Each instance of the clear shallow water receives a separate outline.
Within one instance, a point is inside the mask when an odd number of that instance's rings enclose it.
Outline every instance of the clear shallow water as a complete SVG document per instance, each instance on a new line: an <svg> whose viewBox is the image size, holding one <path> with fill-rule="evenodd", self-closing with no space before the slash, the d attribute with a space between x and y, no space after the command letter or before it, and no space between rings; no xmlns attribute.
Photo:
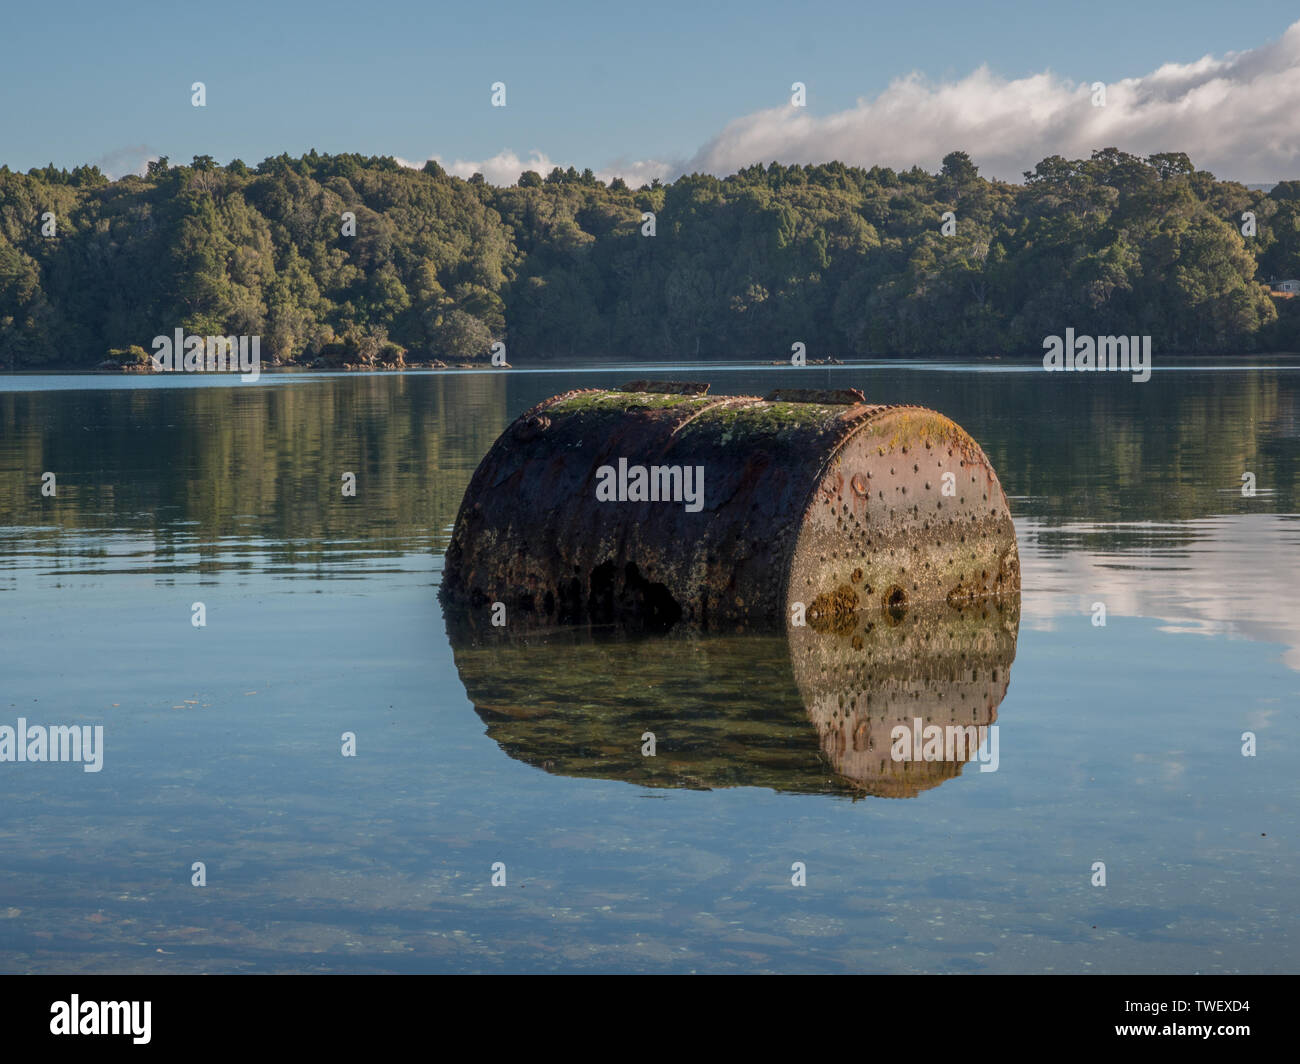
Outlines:
<svg viewBox="0 0 1300 1064"><path fill-rule="evenodd" d="M715 636L638 640L599 634L450 639L436 599L442 553L466 482L493 439L520 412L554 392L647 376L644 366L595 372L268 376L246 387L212 381L25 376L0 381L0 722L104 724L104 770L92 775L71 764L0 764L0 968L7 971L1294 971L1298 967L1300 620L1300 370L1285 364L1236 372L1194 367L1146 382L945 365L801 370L680 367L672 376L712 380L714 393L760 393L779 385L859 387L873 400L928 404L956 419L982 443L1012 501L1025 581L1018 618L984 663L1000 673L1000 766L901 789L841 757L817 715L826 703L795 648L768 637ZM955 673L927 674L915 631L901 629L872 651L883 670L869 689L897 706L916 689L942 708L968 693ZM648 763L637 751L644 726L661 735L660 756ZM341 498L341 472L358 473L358 497ZM358 757L340 757L341 732L357 733ZM981 636L959 627L949 644L963 652ZM43 471L58 473L58 497L40 497ZM1256 732L1260 755L1242 758L1240 735ZM208 886L190 886L192 862L206 862ZM1089 885L1095 860L1107 862L1107 887ZM490 886L492 862L506 862L507 887ZM1257 496L1240 497L1242 472L1257 474ZM791 862L806 862L807 886L791 886ZM192 602L205 602L207 627L190 626ZM1096 601L1107 604L1107 626L1090 622Z"/></svg>

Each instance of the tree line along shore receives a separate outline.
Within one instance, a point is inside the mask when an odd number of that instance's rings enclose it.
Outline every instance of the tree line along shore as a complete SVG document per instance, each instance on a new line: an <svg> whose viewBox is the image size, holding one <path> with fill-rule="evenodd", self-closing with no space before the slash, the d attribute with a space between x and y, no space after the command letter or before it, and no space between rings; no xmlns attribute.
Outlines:
<svg viewBox="0 0 1300 1064"><path fill-rule="evenodd" d="M186 166L156 159L144 173L110 181L94 166L0 171L0 369L151 368L147 351L154 337L180 329L196 335L257 336L266 365L362 368L488 364L496 344L498 361L730 359L781 361L800 343L810 363L874 357L1041 357L1044 338L1062 331L1149 336L1158 355L1300 351L1300 304L1280 282L1300 277L1300 181L1284 181L1266 192L1199 172L1182 152L1139 157L1108 147L1085 159L1045 158L1017 184L983 178L966 152L949 153L938 172L826 165L754 165L724 178L697 174L635 188L572 169L525 173L510 187L450 176L434 160L415 170L387 157L310 154L269 158L256 167L199 156Z"/></svg>

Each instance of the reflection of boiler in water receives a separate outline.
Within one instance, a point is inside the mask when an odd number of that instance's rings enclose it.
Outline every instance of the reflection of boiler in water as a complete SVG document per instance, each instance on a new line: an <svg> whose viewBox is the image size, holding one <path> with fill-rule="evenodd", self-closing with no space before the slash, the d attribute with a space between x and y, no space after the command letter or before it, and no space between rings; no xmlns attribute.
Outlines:
<svg viewBox="0 0 1300 1064"><path fill-rule="evenodd" d="M516 759L560 775L621 780L643 786L699 788L758 786L789 792L910 797L959 774L970 750L949 761L896 761L891 755L892 728L968 726L987 730L1006 691L1020 617L1018 597L958 609L947 606L837 618L834 629L794 628L786 635L677 633L660 637L638 637L617 629L541 628L525 635L449 618L455 664L468 695L495 742ZM654 734L655 757L642 756L646 732Z"/></svg>
<svg viewBox="0 0 1300 1064"><path fill-rule="evenodd" d="M821 749L837 773L871 795L908 798L957 775L996 721L997 709L1006 694L1018 630L1018 600L964 609L943 608L856 616L852 628L820 632L808 627L790 630L792 669L803 703L818 732ZM924 754L934 755L935 736L944 744L940 758L926 760ZM910 757L896 761L896 752Z"/></svg>

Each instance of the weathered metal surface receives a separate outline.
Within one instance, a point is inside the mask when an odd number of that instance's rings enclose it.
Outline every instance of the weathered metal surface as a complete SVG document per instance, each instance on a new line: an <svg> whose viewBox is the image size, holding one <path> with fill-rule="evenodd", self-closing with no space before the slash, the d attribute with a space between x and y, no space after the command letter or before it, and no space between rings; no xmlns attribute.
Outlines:
<svg viewBox="0 0 1300 1064"><path fill-rule="evenodd" d="M585 390L560 394L527 411L498 439L473 476L458 516L444 566L442 596L450 607L504 603L508 609L564 622L630 622L663 627L680 620L699 625L782 626L801 604L811 624L847 626L858 611L927 603L958 602L1016 592L1021 581L1015 535L1004 493L982 450L961 428L941 414L918 407L867 404L859 391L778 390L767 398L708 396L706 384L644 381L619 391ZM637 467L645 468L655 491L678 487L675 500L637 497ZM686 489L695 470L702 474L703 490L696 509ZM616 479L620 501L597 498Z"/></svg>
<svg viewBox="0 0 1300 1064"><path fill-rule="evenodd" d="M688 395L705 395L709 390L710 385L705 382L695 382L640 380L621 385L617 390L626 393L638 392L643 393L679 394Z"/></svg>
<svg viewBox="0 0 1300 1064"><path fill-rule="evenodd" d="M942 605L859 615L853 628L791 628L788 633L676 634L636 638L620 629L538 627L524 635L516 625L495 629L481 613L449 615L449 632L459 676L489 735L511 757L558 775L620 780L642 786L702 789L752 785L790 792L907 798L961 775L972 749L954 744L955 757L894 759L891 740L897 728L976 728L982 741L1007 690L1018 634L1019 597L1005 597L959 608ZM645 732L655 735L655 757L642 755Z"/></svg>
<svg viewBox="0 0 1300 1064"><path fill-rule="evenodd" d="M771 391L762 401L766 402L791 402L814 403L829 405L853 405L865 402L865 396L856 389L832 389L824 390L782 388Z"/></svg>

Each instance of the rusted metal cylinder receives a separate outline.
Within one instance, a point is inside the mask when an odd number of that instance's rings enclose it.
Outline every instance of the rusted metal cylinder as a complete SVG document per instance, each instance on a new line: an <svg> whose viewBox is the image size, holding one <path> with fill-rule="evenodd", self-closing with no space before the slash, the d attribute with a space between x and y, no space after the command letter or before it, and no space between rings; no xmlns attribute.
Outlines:
<svg viewBox="0 0 1300 1064"><path fill-rule="evenodd" d="M478 467L466 492L446 555L441 593L447 606L496 604L562 622L630 622L662 627L681 621L700 625L783 626L789 620L851 625L856 612L932 603L957 603L1019 591L1020 575L1015 533L1004 492L978 443L947 417L922 407L868 404L860 392L778 389L766 397L708 396L706 384L643 381L615 390L581 390L552 397L525 413L502 434Z"/></svg>

